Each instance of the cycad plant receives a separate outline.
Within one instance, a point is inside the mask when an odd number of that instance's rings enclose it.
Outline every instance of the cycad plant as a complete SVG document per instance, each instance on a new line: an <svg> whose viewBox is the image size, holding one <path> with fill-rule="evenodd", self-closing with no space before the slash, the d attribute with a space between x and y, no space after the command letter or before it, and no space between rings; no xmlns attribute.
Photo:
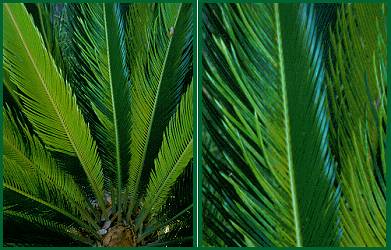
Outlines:
<svg viewBox="0 0 391 250"><path fill-rule="evenodd" d="M225 246L386 246L386 165L385 154L387 90L386 11L384 4L207 4L203 9L203 166L203 218L204 224L203 243L207 245Z"/></svg>
<svg viewBox="0 0 391 250"><path fill-rule="evenodd" d="M7 4L3 4L4 102L3 110L4 172L4 245L52 245L56 246L85 245L95 246L192 245L192 145L193 140L192 83L192 10L190 4Z"/></svg>

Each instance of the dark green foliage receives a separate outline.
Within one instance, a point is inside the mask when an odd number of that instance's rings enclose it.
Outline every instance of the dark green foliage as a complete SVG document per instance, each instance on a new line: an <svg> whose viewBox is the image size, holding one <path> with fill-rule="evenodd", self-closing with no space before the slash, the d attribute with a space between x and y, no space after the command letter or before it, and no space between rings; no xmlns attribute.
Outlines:
<svg viewBox="0 0 391 250"><path fill-rule="evenodd" d="M206 4L203 10L203 68L203 149L204 245L220 246L385 246L385 162L384 153L386 114L386 63L385 4L355 4L339 5L321 4Z"/></svg>

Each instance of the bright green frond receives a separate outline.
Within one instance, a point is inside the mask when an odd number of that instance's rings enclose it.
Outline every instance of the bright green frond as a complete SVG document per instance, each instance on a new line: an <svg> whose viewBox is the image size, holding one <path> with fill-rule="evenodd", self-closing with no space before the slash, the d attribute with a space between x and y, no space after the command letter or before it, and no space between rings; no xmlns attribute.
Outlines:
<svg viewBox="0 0 391 250"><path fill-rule="evenodd" d="M139 199L139 193L144 191L149 172L153 167L153 160L156 156L161 145L164 131L173 113L185 86L184 79L191 66L191 61L188 54L191 49L191 4L159 4L143 7L149 8L150 14L145 16L148 23L148 17L152 18L150 25L144 25L140 26L141 37L135 38L133 45L133 37L139 35L133 30L129 30L129 47L130 51L142 50L134 54L138 58L131 57L130 61L132 88L132 102L131 106L132 116L131 149L131 160L129 174L128 190L130 194L130 205L128 211L128 219ZM139 9L130 7L129 23L132 23L132 18L136 17L136 24L142 16L137 16L143 12ZM144 46L140 48L136 47L143 42Z"/></svg>
<svg viewBox="0 0 391 250"><path fill-rule="evenodd" d="M79 216L90 224L89 228L93 228L97 229L98 227L89 211L92 207L77 185L71 177L63 171L58 168L54 160L49 153L45 151L37 137L31 135L26 127L16 123L12 117L10 111L4 111L4 128L3 132L4 152L3 156L5 169L4 178L4 183L7 188L19 193L24 193L33 196L32 200L42 200L58 208L55 210L61 212L66 216L71 215L70 218L75 218ZM81 225L87 225L78 219L75 222L81 223Z"/></svg>
<svg viewBox="0 0 391 250"><path fill-rule="evenodd" d="M43 40L38 30L34 25L31 17L27 12L23 4L4 4L3 8L4 26L4 65L10 76L10 80L17 86L23 105L23 110L39 136L50 149L78 157L102 209L106 209L103 199L103 178L101 164L94 141L90 134L89 127L84 121L71 90L68 84L64 82L61 74L57 68L52 57L45 48Z"/></svg>
<svg viewBox="0 0 391 250"><path fill-rule="evenodd" d="M387 65L385 11L385 4L353 4L351 5L344 5L339 14L336 31L332 33L333 46L331 52L335 57L329 81L329 95L331 111L333 120L331 130L332 148L339 162L339 178L342 187L341 216L343 231L342 246L386 246L386 187L385 134L387 119L386 110L387 102L386 98L387 74L386 69Z"/></svg>
<svg viewBox="0 0 391 250"><path fill-rule="evenodd" d="M17 87L10 81L8 72L7 71L3 71L3 80L4 92L5 92L11 96L13 100L20 109L22 106L19 96L17 94ZM2 102L6 102L5 100Z"/></svg>
<svg viewBox="0 0 391 250"><path fill-rule="evenodd" d="M188 88L187 92L184 94L175 114L172 118L165 132L163 139L163 143L157 158L155 160L155 167L154 171L151 175L146 193L146 196L140 214L136 220L136 227L140 226L143 222L145 218L150 217L159 212L161 208L167 200L171 190L177 179L182 173L192 158L193 154L193 98L192 83Z"/></svg>

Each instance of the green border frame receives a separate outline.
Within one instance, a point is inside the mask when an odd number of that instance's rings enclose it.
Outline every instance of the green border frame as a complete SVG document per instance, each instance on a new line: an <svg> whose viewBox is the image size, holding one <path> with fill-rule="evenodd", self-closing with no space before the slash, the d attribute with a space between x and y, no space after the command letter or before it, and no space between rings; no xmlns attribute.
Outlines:
<svg viewBox="0 0 391 250"><path fill-rule="evenodd" d="M380 1L382 0L365 1L359 0L342 1L322 0L318 1L310 0L304 0L300 1L294 0L229 0L197 0L198 22L197 29L200 35L202 31L203 20L202 19L202 9L204 4L213 3L385 3L388 10L390 5L386 0ZM386 246L384 247L368 247L364 249L386 249L390 246L391 238L390 221L391 205L387 205L387 201L391 201L391 192L386 188ZM202 93L202 74L203 70L202 61L202 54L203 42L202 35L198 36L198 52L199 62L197 66L198 68L199 79L198 84L198 92ZM388 168L391 164L391 121L389 118L387 122L386 147L386 164ZM198 125L200 133L197 141L201 143L202 140L202 94L199 97L199 114ZM203 231L202 230L202 215L197 223L199 224L198 231L198 243L199 247L204 247L202 240ZM387 106L388 118L390 117L389 113L391 112L391 83L388 82L387 86L388 90L387 97ZM201 174L198 176L199 196L200 203L198 206L202 212L202 171L200 171ZM391 14L387 12L387 31L388 37L391 32ZM202 144L201 144L199 150L198 160L199 158L198 168L202 169ZM389 50L390 48L390 42L388 38L387 44L387 60L390 61L391 57ZM391 181L391 174L389 169L386 175L386 184ZM329 249L332 247L306 247L306 249L312 249L316 250L321 249ZM343 249L347 248L352 249L362 249L362 247L336 247L333 249ZM256 249L281 249L276 247L256 247ZM388 65L387 72L388 79L391 79L391 73L390 68ZM240 247L233 247L229 249L236 249ZM212 249L221 249L213 247ZM291 247L287 247L284 249L288 249Z"/></svg>
<svg viewBox="0 0 391 250"><path fill-rule="evenodd" d="M198 38L197 34L197 3L193 0L193 142L196 142L193 145L193 247L197 246L198 240L197 242L198 217L198 194L198 160L197 156L198 148L198 137L197 122L198 107L197 103L198 97L198 77L197 73L198 69L197 60L198 59L196 55L197 51Z"/></svg>
<svg viewBox="0 0 391 250"><path fill-rule="evenodd" d="M203 44L202 35L202 8L204 3L223 3L244 2L248 3L263 2L277 2L281 3L304 2L340 3L355 2L365 2L356 0L346 1L331 1L327 0L319 1L295 1L285 0L275 1L265 0L261 1L245 0L230 1L218 0L213 1L193 0L171 0L167 1L159 0L153 2L185 2L193 4L193 69L194 73L193 77L194 97L193 95L194 129L195 145L193 155L193 205L193 247L202 247L202 143L202 59L202 50ZM389 167L391 164L391 132L388 131L386 141L386 162ZM50 1L46 0L38 1L23 1L6 1L9 2L39 2L43 3L52 2L97 2L99 1L73 1L69 0L59 1ZM2 211L3 205L3 190L1 187L0 194L0 221L3 222L3 215ZM136 0L128 1L124 0L112 1L103 0L98 2L152 2L144 0ZM387 246L391 240L391 233L389 229L391 223L387 219ZM3 245L3 223L0 224L0 244ZM387 16L388 34L390 34L390 29L391 17L389 13ZM0 181L3 182L2 161L0 161L1 170L0 173ZM0 89L1 95L0 100L3 101L3 85L0 83ZM389 219L391 208L390 204L387 207L387 218ZM391 97L390 83L387 89L389 89L387 97L390 101ZM0 129L2 132L2 112L0 112ZM391 200L390 191L387 191L386 200ZM0 27L3 28L3 17L1 13L0 21ZM386 179L391 181L391 175L388 170ZM389 113L391 109L391 103L389 100L387 107ZM385 2L387 1L366 1L366 3ZM387 69L388 78L391 79L391 74L389 69ZM85 249L81 247L71 247L69 249ZM2 14L4 5L0 4L0 9ZM387 128L390 128L390 118L387 123ZM387 50L389 62L391 58L390 53ZM30 249L43 249L39 247L27 248ZM0 135L1 146L4 139ZM0 148L0 156L3 152L2 146ZM68 248L58 248L54 247L54 249L66 249ZM3 50L1 50L0 55L3 56ZM387 48L389 48L390 42L388 41ZM307 248L310 249L323 249L321 248ZM1 69L0 77L3 74ZM377 250L382 248L373 248ZM3 39L1 35L1 43Z"/></svg>

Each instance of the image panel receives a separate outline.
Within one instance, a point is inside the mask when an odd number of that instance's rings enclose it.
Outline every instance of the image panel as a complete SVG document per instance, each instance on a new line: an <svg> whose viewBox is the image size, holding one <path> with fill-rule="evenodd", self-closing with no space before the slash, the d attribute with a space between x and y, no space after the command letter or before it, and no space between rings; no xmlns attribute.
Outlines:
<svg viewBox="0 0 391 250"><path fill-rule="evenodd" d="M67 3L39 4L5 3L3 7L3 149L3 190L4 194L3 211L3 246L98 246L102 247L175 246L192 246L193 238L193 84L193 5L188 3L88 3L73 4Z"/></svg>
<svg viewBox="0 0 391 250"><path fill-rule="evenodd" d="M385 146L387 115L387 61L386 4L271 4L204 4L202 11L202 115L203 119L202 146L203 245L208 246L241 246L282 247L321 246L330 247L386 247L386 150Z"/></svg>

